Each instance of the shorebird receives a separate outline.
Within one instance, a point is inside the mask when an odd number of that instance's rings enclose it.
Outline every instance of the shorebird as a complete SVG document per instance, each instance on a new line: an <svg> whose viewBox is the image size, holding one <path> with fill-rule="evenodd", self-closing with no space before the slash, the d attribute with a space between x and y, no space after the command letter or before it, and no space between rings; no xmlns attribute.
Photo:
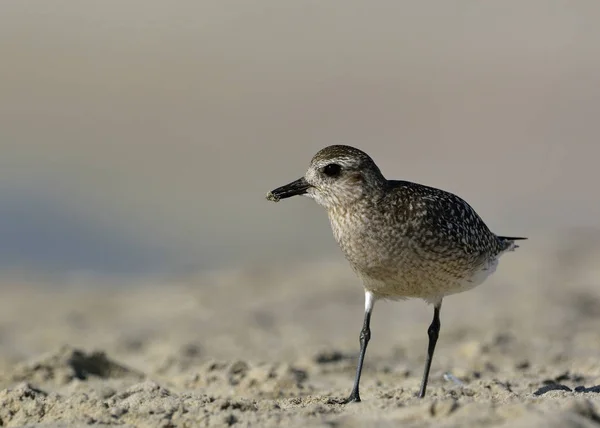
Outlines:
<svg viewBox="0 0 600 428"><path fill-rule="evenodd" d="M424 370L418 397L425 397L431 364L440 329L440 310L445 296L469 290L480 284L495 271L500 255L518 247L514 241L528 238L499 236L493 233L469 204L454 194L435 188L407 181L387 180L373 160L361 150L346 145L333 145L323 149L314 155L307 171L303 177L268 193L266 198L274 202L297 195L304 195L313 199L327 210L334 237L352 268L364 285L365 297L364 322L359 336L360 350L353 388L345 403L360 402L359 384L367 346L371 337L370 321L375 302L380 299L397 300L411 298L420 298L433 305L433 319L428 329L429 340Z"/></svg>

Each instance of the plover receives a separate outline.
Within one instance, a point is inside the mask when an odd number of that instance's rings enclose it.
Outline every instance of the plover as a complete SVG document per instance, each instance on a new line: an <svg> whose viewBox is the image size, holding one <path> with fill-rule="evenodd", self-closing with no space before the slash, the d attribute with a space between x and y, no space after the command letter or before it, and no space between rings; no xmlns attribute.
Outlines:
<svg viewBox="0 0 600 428"><path fill-rule="evenodd" d="M353 388L345 402L360 402L359 384L367 346L371 337L370 320L375 302L380 299L420 298L433 305L434 310L433 319L428 329L429 341L424 371L418 396L425 397L431 363L440 329L440 310L445 296L469 290L480 284L495 271L500 254L517 248L515 241L527 238L498 236L492 232L469 204L454 194L435 188L407 181L387 180L373 160L361 150L346 145L333 145L320 150L312 159L304 177L269 192L266 198L274 202L297 195L308 196L326 208L334 236L349 263L364 285L365 295L364 321L360 334L360 350Z"/></svg>

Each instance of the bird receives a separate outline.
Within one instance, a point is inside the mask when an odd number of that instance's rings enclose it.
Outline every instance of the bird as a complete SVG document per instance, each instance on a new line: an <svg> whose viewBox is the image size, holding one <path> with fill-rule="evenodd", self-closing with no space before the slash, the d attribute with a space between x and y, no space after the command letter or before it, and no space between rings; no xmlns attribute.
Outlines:
<svg viewBox="0 0 600 428"><path fill-rule="evenodd" d="M360 349L352 391L343 403L361 402L359 385L367 347L371 337L370 320L377 300L404 300L410 298L420 298L433 306L433 319L427 331L429 339L424 369L418 397L425 398L432 360L441 327L440 314L443 297L469 290L479 285L497 269L499 256L518 247L516 242L527 238L495 235L466 201L452 193L436 188L408 181L386 179L372 158L360 149L346 145L331 145L320 150L312 158L304 176L267 193L267 199L274 202L299 195L312 198L327 211L333 235L349 264L364 286L365 298L364 320L359 337Z"/></svg>

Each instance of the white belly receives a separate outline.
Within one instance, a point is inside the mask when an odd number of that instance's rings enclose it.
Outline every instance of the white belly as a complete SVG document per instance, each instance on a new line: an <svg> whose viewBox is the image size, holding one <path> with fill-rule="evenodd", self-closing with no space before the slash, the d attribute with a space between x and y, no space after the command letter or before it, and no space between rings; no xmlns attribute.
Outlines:
<svg viewBox="0 0 600 428"><path fill-rule="evenodd" d="M489 260L480 267L471 271L462 276L458 276L443 269L437 269L431 265L431 271L418 271L412 270L408 272L398 271L384 279L381 275L372 276L354 269L361 279L366 289L370 291L378 298L394 300L410 298L421 298L429 302L437 302L445 296L469 290L483 283L496 270L498 263L498 257Z"/></svg>

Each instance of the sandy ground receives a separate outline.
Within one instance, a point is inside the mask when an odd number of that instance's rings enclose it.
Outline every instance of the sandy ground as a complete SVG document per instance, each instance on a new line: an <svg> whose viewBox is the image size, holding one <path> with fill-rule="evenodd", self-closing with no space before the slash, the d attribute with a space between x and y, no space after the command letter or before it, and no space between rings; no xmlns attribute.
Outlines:
<svg viewBox="0 0 600 428"><path fill-rule="evenodd" d="M0 426L76 426L89 424L135 426L304 426L330 427L351 426L438 426L585 427L600 426L600 395L594 387L600 383L600 234L589 230L572 231L529 240L516 252L505 255L495 276L478 289L446 299L442 312L442 329L426 399L415 399L422 371L432 308L421 301L377 302L372 322L372 336L362 382L362 403L343 406L337 402L348 394L353 379L363 307L362 288L345 263L338 260L305 266L288 265L208 273L191 278L116 284L87 283L83 280L56 287L5 281L0 307Z"/></svg>

